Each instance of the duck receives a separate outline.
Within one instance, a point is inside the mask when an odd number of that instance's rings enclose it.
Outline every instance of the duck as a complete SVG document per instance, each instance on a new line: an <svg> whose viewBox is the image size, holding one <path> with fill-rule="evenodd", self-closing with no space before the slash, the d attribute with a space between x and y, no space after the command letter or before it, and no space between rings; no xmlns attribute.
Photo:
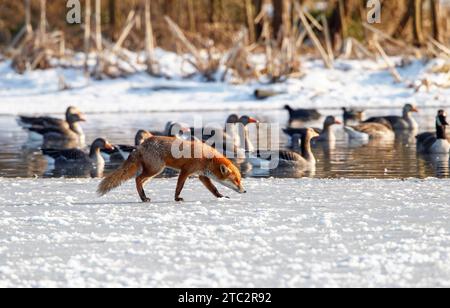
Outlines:
<svg viewBox="0 0 450 308"><path fill-rule="evenodd" d="M144 143L145 140L154 136L153 134L146 130L139 130L135 136L135 141L134 146L130 145L114 145L114 149L108 149L106 148L101 150L102 154L105 154L108 158L110 162L120 163L128 159L129 155L139 146Z"/></svg>
<svg viewBox="0 0 450 308"><path fill-rule="evenodd" d="M67 108L66 113L66 118L65 120L49 117L33 117L19 116L17 121L20 126L30 132L33 140L55 140L77 140L84 144L84 138L85 138L83 130L79 123L87 121L84 115L78 108L72 106Z"/></svg>
<svg viewBox="0 0 450 308"><path fill-rule="evenodd" d="M323 116L315 109L294 109L289 106L290 105L285 105L283 108L289 112L289 123L291 124L296 121L311 121L318 120Z"/></svg>
<svg viewBox="0 0 450 308"><path fill-rule="evenodd" d="M406 104L403 109L403 116L395 116L377 117L373 117L363 122L366 123L382 123L388 122L391 126L394 131L414 131L418 130L418 125L416 121L412 116L412 112L419 112L416 106L410 104Z"/></svg>
<svg viewBox="0 0 450 308"><path fill-rule="evenodd" d="M254 167L267 168L273 169L277 167L292 167L304 170L310 170L315 169L316 164L316 160L311 148L311 141L320 135L312 128L306 128L304 134L300 135L294 135L293 138L297 140L297 144L301 142L300 148L301 154L295 151L288 150L268 151L259 150L255 153L249 153L249 161Z"/></svg>
<svg viewBox="0 0 450 308"><path fill-rule="evenodd" d="M395 133L390 126L385 124L379 123L361 123L361 124L350 126L347 125L343 127L345 131L348 135L351 140L355 140L368 141L372 139L384 139L391 140L395 139Z"/></svg>
<svg viewBox="0 0 450 308"><path fill-rule="evenodd" d="M105 161L101 154L101 150L114 150L114 146L107 141L103 138L97 138L92 144L90 148L90 152L87 153L79 149L58 150L56 149L42 149L43 156L46 156L49 162L49 166L53 166L57 169L73 168L80 169L98 169L102 170L105 165Z"/></svg>
<svg viewBox="0 0 450 308"><path fill-rule="evenodd" d="M450 125L447 121L447 113L443 110L439 110L436 119L436 133L427 132L420 134L416 136L417 144L417 151L422 153L431 154L446 154L450 153L450 144L446 136L446 127Z"/></svg>
<svg viewBox="0 0 450 308"><path fill-rule="evenodd" d="M319 142L329 141L332 142L336 141L336 136L332 128L333 125L342 125L342 123L333 116L328 116L325 120L323 125L323 129L314 128L314 130L320 135L315 140ZM295 135L303 135L307 132L305 128L286 128L288 129L283 129L283 132L291 137Z"/></svg>
<svg viewBox="0 0 450 308"><path fill-rule="evenodd" d="M342 107L343 117L343 121L344 125L347 125L349 121L353 121L360 122L363 120L364 116L364 110L348 109L346 107Z"/></svg>

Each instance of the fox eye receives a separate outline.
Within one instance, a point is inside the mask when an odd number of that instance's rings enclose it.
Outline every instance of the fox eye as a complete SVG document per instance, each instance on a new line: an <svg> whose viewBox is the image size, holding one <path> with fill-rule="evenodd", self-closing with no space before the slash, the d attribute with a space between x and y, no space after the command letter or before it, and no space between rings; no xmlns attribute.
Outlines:
<svg viewBox="0 0 450 308"><path fill-rule="evenodd" d="M227 166L223 165L221 165L220 168L221 173L226 176L227 175L231 172L230 171Z"/></svg>

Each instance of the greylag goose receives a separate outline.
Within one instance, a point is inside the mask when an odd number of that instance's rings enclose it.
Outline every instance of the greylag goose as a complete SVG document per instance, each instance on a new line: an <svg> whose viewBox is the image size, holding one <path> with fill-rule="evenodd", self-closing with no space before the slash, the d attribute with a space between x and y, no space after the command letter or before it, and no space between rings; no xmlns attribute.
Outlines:
<svg viewBox="0 0 450 308"><path fill-rule="evenodd" d="M342 123L333 116L328 116L325 120L324 122L323 129L314 128L314 129L319 135L320 136L315 139L318 141L335 141L336 137L334 132L332 128L333 125L341 125ZM288 129L283 129L283 132L291 137L295 135L303 135L307 132L305 128L286 128Z"/></svg>
<svg viewBox="0 0 450 308"><path fill-rule="evenodd" d="M86 170L97 171L96 176L101 176L103 173L105 161L101 154L101 150L104 149L112 150L114 147L104 139L100 138L96 140L91 146L89 154L79 149L60 150L50 149L43 149L42 154L48 158L49 166L53 166L55 169L66 170L78 170L82 171Z"/></svg>
<svg viewBox="0 0 450 308"><path fill-rule="evenodd" d="M320 136L313 128L307 128L301 136L295 134L294 138L301 138L301 154L294 151L285 150L275 151L265 151L259 150L255 153L249 153L249 160L252 165L256 167L290 167L293 166L297 168L308 169L314 169L316 164L316 160L311 148L311 141ZM277 166L272 164L278 159L278 163Z"/></svg>
<svg viewBox="0 0 450 308"><path fill-rule="evenodd" d="M310 121L319 120L321 117L321 115L317 110L313 109L295 109L291 108L288 104L283 108L289 112L289 123L291 124L296 121Z"/></svg>
<svg viewBox="0 0 450 308"><path fill-rule="evenodd" d="M363 121L364 115L364 111L360 110L352 109L348 109L345 107L342 108L343 114L343 119L344 125L347 125L349 121L352 121L359 122Z"/></svg>
<svg viewBox="0 0 450 308"><path fill-rule="evenodd" d="M217 127L191 128L191 136L196 139L209 143L214 142L214 146L218 151L227 156L230 155L235 155L240 150L246 148L242 144L243 141L241 137L248 137L247 130L249 124L255 124L260 123L256 119L246 115L239 117L236 115L231 115L227 120L225 124L225 129ZM252 147L252 144L245 143L249 146ZM244 132L240 129L244 127ZM223 146L220 148L219 142Z"/></svg>
<svg viewBox="0 0 450 308"><path fill-rule="evenodd" d="M66 120L49 117L31 117L19 116L18 121L19 125L31 133L33 139L56 140L79 140L82 144L84 141L84 133L79 123L86 121L84 115L75 107L69 107L66 112Z"/></svg>
<svg viewBox="0 0 450 308"><path fill-rule="evenodd" d="M191 131L190 130L190 129L181 124L181 123L169 121L166 125L164 130L162 131L150 131L149 133L153 135L153 136L174 137L179 137L181 138Z"/></svg>
<svg viewBox="0 0 450 308"><path fill-rule="evenodd" d="M115 162L120 163L127 159L132 152L147 139L153 137L153 134L145 130L139 130L135 137L135 141L134 146L128 145L114 145L114 149L102 149L102 153L106 154L109 158L110 162Z"/></svg>
<svg viewBox="0 0 450 308"><path fill-rule="evenodd" d="M371 139L384 139L391 140L395 139L395 134L389 125L378 123L362 123L357 125L351 126L344 126L344 129L348 135L350 139L355 140L368 141Z"/></svg>
<svg viewBox="0 0 450 308"><path fill-rule="evenodd" d="M448 114L443 110L439 110L438 114L436 118L436 133L426 133L420 134L416 136L417 142L417 148L418 152L432 154L446 154L450 153L450 144L447 139L446 134L446 127L449 125L446 118Z"/></svg>
<svg viewBox="0 0 450 308"><path fill-rule="evenodd" d="M403 116L373 117L363 122L366 123L383 123L388 122L395 131L414 131L418 129L418 125L416 121L412 116L412 112L418 112L418 109L414 106L410 104L406 104L403 109Z"/></svg>

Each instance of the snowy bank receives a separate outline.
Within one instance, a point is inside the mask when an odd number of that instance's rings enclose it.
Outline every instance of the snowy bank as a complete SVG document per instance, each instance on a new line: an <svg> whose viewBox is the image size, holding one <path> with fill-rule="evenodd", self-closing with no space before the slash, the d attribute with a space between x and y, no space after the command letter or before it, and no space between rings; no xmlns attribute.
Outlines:
<svg viewBox="0 0 450 308"><path fill-rule="evenodd" d="M431 86L430 93L423 89L417 93L415 89L407 86L426 79L432 84L449 83L447 74L431 74L434 62L426 64L420 61L414 61L399 70L406 83L395 84L384 63L370 60L363 61L337 60L334 71L325 69L320 61L303 58L303 69L305 77L298 79L291 79L282 84L270 85L253 82L243 85L233 85L229 83L208 83L195 79L186 80L181 77L193 71L180 56L159 49L157 56L164 74L170 76L171 80L160 78L153 78L144 73L139 73L128 78L100 81L86 80L81 70L57 68L44 71L33 71L20 76L11 69L9 61L0 62L0 114L39 113L62 113L68 105L76 105L87 113L174 111L197 110L277 109L288 103L296 107L339 108L343 106L390 108L403 106L406 102L417 103L420 107L431 106L450 106L450 89ZM270 88L285 94L261 102L253 99L253 91L258 88ZM58 91L60 76L64 76L64 80L73 89L66 91ZM261 62L260 57L255 56L255 62Z"/></svg>
<svg viewBox="0 0 450 308"><path fill-rule="evenodd" d="M157 287L372 287L415 287L450 286L450 220L449 214L450 186L448 181L434 180L381 181L333 180L288 180L258 179L245 180L249 194L240 196L225 190L231 196L232 200L216 201L194 180L190 181L184 193L186 204L175 204L172 200L176 179L158 179L148 185L148 192L154 200L153 204L139 204L131 182L106 198L99 199L93 194L98 180L0 180L0 287L24 286L29 287L105 287L134 286Z"/></svg>

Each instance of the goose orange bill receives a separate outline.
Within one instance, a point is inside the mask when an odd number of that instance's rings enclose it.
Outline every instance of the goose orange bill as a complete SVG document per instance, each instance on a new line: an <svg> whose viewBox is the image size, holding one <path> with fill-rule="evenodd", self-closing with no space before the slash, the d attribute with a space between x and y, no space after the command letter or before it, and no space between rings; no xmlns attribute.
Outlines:
<svg viewBox="0 0 450 308"><path fill-rule="evenodd" d="M411 110L413 112L414 112L418 113L419 111L419 109L417 107L413 106Z"/></svg>
<svg viewBox="0 0 450 308"><path fill-rule="evenodd" d="M115 147L111 144L107 142L105 145L105 149L107 150L111 150L111 151L115 149Z"/></svg>

